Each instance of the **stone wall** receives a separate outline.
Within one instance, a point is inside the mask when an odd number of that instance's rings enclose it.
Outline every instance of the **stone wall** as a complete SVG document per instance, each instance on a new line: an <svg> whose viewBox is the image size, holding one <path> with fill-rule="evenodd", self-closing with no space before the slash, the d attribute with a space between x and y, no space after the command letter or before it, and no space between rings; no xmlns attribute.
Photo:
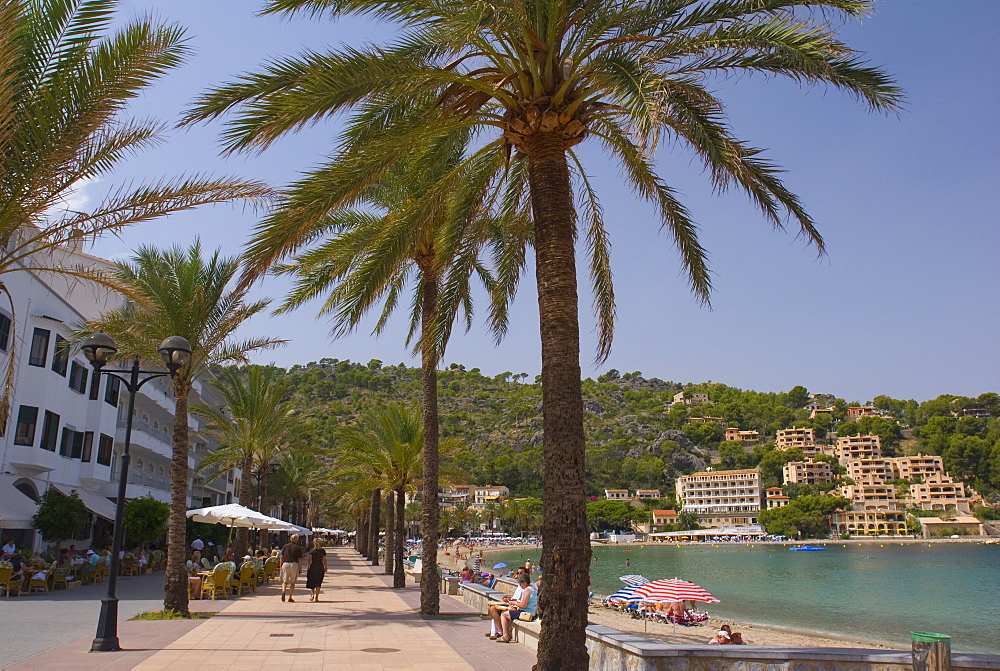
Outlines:
<svg viewBox="0 0 1000 671"><path fill-rule="evenodd" d="M600 625L590 625L587 629L587 647L591 658L590 669L594 671L910 671L912 659L911 652L844 648L752 646L669 645ZM951 668L956 671L1000 669L1000 655L973 655L952 653ZM478 585L462 584L461 591L464 602L486 614L488 602L500 600L504 593ZM513 625L515 641L536 651L541 623L516 621Z"/></svg>

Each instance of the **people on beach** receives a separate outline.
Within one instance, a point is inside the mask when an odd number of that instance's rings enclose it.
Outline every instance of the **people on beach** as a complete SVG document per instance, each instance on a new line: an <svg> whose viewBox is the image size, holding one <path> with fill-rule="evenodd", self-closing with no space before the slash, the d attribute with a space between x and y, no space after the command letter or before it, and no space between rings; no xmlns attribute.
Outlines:
<svg viewBox="0 0 1000 671"><path fill-rule="evenodd" d="M301 565L301 561L303 554L302 548L298 544L299 534L292 534L289 538L289 542L282 547L281 552L281 558L282 564L280 569L281 585L281 600L285 602L287 590L287 601L294 602L293 594L295 584L299 576Z"/></svg>
<svg viewBox="0 0 1000 671"><path fill-rule="evenodd" d="M306 587L311 591L310 598L311 603L319 601L319 596L324 576L327 570L326 563L326 552L322 545L321 539L317 538L313 542L313 549L309 552L306 576Z"/></svg>
<svg viewBox="0 0 1000 671"><path fill-rule="evenodd" d="M714 637L709 642L709 644L731 644L732 633L729 625L723 625Z"/></svg>
<svg viewBox="0 0 1000 671"><path fill-rule="evenodd" d="M530 573L522 572L518 579L519 587L521 591L519 598L510 601L514 608L500 612L501 636L496 641L506 643L511 641L511 624L514 619L520 619L521 613L528 613L533 617L537 611L538 595L536 589L530 585Z"/></svg>

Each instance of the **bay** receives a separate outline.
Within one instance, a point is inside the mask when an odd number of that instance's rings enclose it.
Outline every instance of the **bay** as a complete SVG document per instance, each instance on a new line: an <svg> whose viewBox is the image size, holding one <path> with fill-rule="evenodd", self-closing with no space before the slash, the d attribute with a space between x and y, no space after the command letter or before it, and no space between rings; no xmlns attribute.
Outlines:
<svg viewBox="0 0 1000 671"><path fill-rule="evenodd" d="M591 590L598 594L609 594L623 586L618 576L634 572L652 579L676 577L700 584L722 602L707 607L713 615L738 621L886 641L908 648L914 630L952 635L952 649L956 652L1000 654L1000 638L996 628L1000 618L1000 546L968 543L829 543L825 552L791 552L786 545L651 545L594 547L591 568ZM520 549L491 553L487 565L501 561L517 566L528 560L539 564L540 549Z"/></svg>

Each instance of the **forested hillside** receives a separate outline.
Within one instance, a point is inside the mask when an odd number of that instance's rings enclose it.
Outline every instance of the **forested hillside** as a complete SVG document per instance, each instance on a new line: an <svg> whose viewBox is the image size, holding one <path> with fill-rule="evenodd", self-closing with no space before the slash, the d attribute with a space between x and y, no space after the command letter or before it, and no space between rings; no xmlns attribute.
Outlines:
<svg viewBox="0 0 1000 671"><path fill-rule="evenodd" d="M866 404L858 399L823 398L834 410L811 419L807 405L815 399L800 385L783 394L742 390L719 383L683 384L612 370L596 379L584 380L589 494L598 496L606 488L649 488L671 493L675 477L717 463L726 468L762 467L765 485L778 484L782 464L797 453L773 450L775 431L792 427L815 427L817 438L826 440L834 430L838 436L871 433L881 436L887 454L942 454L947 470L993 500L1000 494L1000 395L990 392L974 398L946 395L921 403L878 396L869 403L884 415L846 421L847 407ZM541 496L541 388L524 373L505 373L491 378L453 363L439 376L442 435L460 437L465 447L451 459L471 484L506 484L516 496ZM373 361L366 364L326 359L288 370L293 395L303 404L312 420L309 431L313 444L335 448L335 428L348 424L364 409L391 401L419 403L419 369ZM761 444L752 447L724 441L725 426L761 432ZM690 406L671 403L677 392L708 394L712 404ZM726 425L688 420L707 416L724 418ZM988 417L963 416L967 412L988 413Z"/></svg>

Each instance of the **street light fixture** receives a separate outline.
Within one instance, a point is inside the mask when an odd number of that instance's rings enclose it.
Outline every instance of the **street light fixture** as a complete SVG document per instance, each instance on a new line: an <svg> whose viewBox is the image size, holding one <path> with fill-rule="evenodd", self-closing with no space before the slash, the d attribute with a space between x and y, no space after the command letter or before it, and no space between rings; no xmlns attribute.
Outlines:
<svg viewBox="0 0 1000 671"><path fill-rule="evenodd" d="M116 651L121 650L117 633L118 601L115 591L119 568L119 555L122 543L123 518L130 454L130 445L136 392L149 380L168 375L173 378L178 370L190 360L191 347L187 340L179 336L172 336L164 340L158 349L161 359L169 372L141 370L138 357L129 369L105 368L114 358L118 351L114 338L104 333L95 333L82 338L80 348L95 370L95 375L105 374L120 379L129 393L124 445L120 463L118 494L116 504L107 595L102 601L96 636L91 647L92 652Z"/></svg>

